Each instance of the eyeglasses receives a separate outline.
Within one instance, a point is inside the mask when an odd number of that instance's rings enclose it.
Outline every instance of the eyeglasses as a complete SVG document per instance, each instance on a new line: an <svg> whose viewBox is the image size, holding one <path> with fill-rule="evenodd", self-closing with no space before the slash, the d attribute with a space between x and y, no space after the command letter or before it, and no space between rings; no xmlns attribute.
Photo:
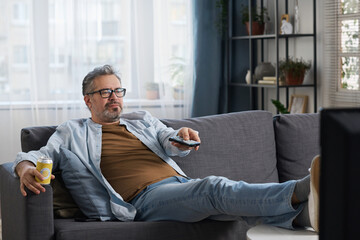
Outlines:
<svg viewBox="0 0 360 240"><path fill-rule="evenodd" d="M117 88L113 90L111 89L100 89L100 90L88 93L87 94L101 93L100 94L100 96L103 98L107 98L111 97L112 93L114 92L115 95L120 98L124 97L126 93L126 89L124 88Z"/></svg>

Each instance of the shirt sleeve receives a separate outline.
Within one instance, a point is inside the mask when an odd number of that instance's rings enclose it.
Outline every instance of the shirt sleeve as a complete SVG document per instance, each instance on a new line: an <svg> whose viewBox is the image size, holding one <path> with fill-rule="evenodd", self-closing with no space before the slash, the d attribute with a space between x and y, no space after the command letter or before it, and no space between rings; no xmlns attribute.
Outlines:
<svg viewBox="0 0 360 240"><path fill-rule="evenodd" d="M168 156L178 156L183 157L189 154L191 150L187 150L183 151L176 147L172 145L170 141L169 140L170 137L173 137L177 135L180 129L176 130L172 129L174 128L168 127L164 124L158 119L153 117L152 117L149 112L149 121L151 121L151 124L155 127L157 134L157 136L158 140Z"/></svg>
<svg viewBox="0 0 360 240"><path fill-rule="evenodd" d="M67 133L69 130L66 126L66 124L62 124L64 125L60 125L49 139L46 145L41 148L37 150L30 151L26 153L24 152L20 152L18 153L14 162L13 169L13 173L17 178L17 175L15 171L16 166L21 162L24 161L29 161L36 165L37 159L42 156L46 156L51 158L53 161L53 171L57 170L58 165L57 160L59 155L60 149L60 147L66 145L66 137Z"/></svg>

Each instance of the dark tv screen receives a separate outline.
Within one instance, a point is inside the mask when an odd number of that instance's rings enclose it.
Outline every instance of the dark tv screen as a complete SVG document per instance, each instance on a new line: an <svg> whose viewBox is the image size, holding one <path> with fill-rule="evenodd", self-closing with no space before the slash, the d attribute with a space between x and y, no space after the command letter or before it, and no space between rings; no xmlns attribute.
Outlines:
<svg viewBox="0 0 360 240"><path fill-rule="evenodd" d="M333 240L360 239L360 109L325 109L320 112L321 120L320 124L321 158L320 193L319 227L320 231L319 236L319 240Z"/></svg>

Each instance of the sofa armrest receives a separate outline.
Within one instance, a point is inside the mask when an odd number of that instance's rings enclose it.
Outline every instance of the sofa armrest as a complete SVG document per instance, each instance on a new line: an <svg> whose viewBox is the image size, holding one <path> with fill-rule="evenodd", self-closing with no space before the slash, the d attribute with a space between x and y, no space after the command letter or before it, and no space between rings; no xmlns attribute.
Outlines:
<svg viewBox="0 0 360 240"><path fill-rule="evenodd" d="M6 163L1 165L0 166L0 186L1 207L3 240L20 240L27 239L36 240L34 239L43 240L53 239L54 235L53 199L53 192L50 185L45 185L46 192L36 195L29 191L27 197L23 197L19 188L20 184L18 178L14 177L11 170L13 163Z"/></svg>

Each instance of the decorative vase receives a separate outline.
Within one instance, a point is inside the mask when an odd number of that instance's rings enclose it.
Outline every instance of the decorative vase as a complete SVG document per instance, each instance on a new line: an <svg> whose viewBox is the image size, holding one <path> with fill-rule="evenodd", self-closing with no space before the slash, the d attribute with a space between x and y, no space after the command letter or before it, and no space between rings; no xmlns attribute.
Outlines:
<svg viewBox="0 0 360 240"><path fill-rule="evenodd" d="M264 76L275 76L275 69L270 62L261 62L263 63L259 63L257 67L255 69L255 80L262 80Z"/></svg>
<svg viewBox="0 0 360 240"><path fill-rule="evenodd" d="M262 24L258 22L252 22L252 34L250 35L262 35L264 34L265 24ZM249 23L250 22L246 22L246 29L249 36L250 29L249 31L250 28Z"/></svg>
<svg viewBox="0 0 360 240"><path fill-rule="evenodd" d="M252 71L248 70L246 75L245 80L247 84L251 84L251 72Z"/></svg>
<svg viewBox="0 0 360 240"><path fill-rule="evenodd" d="M304 80L305 70L303 72L298 75L294 75L293 72L290 71L285 73L286 80L286 84L289 85L300 85L302 84Z"/></svg>
<svg viewBox="0 0 360 240"><path fill-rule="evenodd" d="M299 34L300 32L300 15L299 11L298 0L295 0L294 15L294 34Z"/></svg>

